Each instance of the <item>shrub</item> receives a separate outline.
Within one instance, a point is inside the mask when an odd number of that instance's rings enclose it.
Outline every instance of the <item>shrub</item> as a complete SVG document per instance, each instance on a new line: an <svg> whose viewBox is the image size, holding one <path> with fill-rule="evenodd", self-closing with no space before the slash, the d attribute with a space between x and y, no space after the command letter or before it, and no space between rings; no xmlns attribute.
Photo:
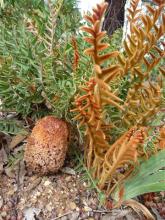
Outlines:
<svg viewBox="0 0 165 220"><path fill-rule="evenodd" d="M85 18L89 25L81 28L90 36L86 35L84 39L90 46L85 50L85 54L91 56L93 63L93 73L89 80L84 85L75 99L76 108L71 111L78 112L74 119L79 121L79 126L84 128L88 143L85 147L85 161L88 169L91 170L93 177L98 180L98 187L105 192L108 197L117 186L123 182L137 167L139 163L161 149L160 144L154 143L154 150L148 149L147 152L144 146L149 133L149 121L160 111L162 104L162 90L165 70L161 62L165 54L163 41L158 42L164 34L165 28L165 16L163 12L164 3L155 0L156 8L146 4L147 13L143 14L137 7L139 0L132 0L129 12L129 18L131 33L123 43L123 52L108 50L109 46L105 41L106 33L101 30L102 19L108 3L98 4L91 15L86 15ZM111 130L119 130L117 137L113 137ZM162 15L161 24L157 25L157 21ZM153 78L153 68L157 69Z"/></svg>
<svg viewBox="0 0 165 220"><path fill-rule="evenodd" d="M69 106L71 105L71 100L75 92L75 86L73 78L72 59L73 61L72 36L76 33L81 17L76 5L76 1L59 0L54 3L48 0L48 4L44 4L44 0L16 1L4 1L4 8L1 8L0 13L1 17L0 26L0 55L1 63L0 68L1 72L0 79L0 97L2 101L2 107L3 111L14 111L21 115L21 117L25 117L29 116L33 119L49 114L55 114L56 116L63 117L67 114Z"/></svg>

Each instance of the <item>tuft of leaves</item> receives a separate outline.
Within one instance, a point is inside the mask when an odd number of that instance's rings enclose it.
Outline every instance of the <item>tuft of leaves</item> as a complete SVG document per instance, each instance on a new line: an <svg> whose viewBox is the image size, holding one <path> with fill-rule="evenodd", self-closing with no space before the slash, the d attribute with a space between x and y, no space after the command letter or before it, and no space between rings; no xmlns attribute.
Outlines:
<svg viewBox="0 0 165 220"><path fill-rule="evenodd" d="M137 196L145 193L154 192L165 191L165 172L164 168L165 162L165 150L163 150L152 156L147 160L143 162L135 173L127 179L121 187L117 190L116 191L113 196L116 201L118 201L122 199L123 201L128 200ZM119 198L121 194L121 191L123 191L122 196L123 194L122 198Z"/></svg>

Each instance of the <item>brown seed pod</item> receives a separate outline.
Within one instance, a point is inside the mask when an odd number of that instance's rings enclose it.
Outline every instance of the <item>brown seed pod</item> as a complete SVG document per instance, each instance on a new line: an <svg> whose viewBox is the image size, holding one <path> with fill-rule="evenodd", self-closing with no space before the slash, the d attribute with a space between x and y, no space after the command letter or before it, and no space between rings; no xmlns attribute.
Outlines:
<svg viewBox="0 0 165 220"><path fill-rule="evenodd" d="M33 129L31 134L29 138L28 139L27 144L25 148L24 159L26 163L28 170L34 173L39 173L37 174L43 175L57 172L63 165L65 159L66 153L68 146L68 140L69 132L67 124L62 120L58 119L53 116L46 116L37 122L37 123Z"/></svg>

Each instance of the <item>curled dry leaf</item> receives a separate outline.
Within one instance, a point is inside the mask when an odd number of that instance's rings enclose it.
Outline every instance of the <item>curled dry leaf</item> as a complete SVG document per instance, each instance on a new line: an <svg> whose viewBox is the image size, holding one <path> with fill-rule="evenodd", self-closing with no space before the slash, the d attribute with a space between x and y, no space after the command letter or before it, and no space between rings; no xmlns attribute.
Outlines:
<svg viewBox="0 0 165 220"><path fill-rule="evenodd" d="M60 169L62 170L61 171L66 174L72 175L76 175L76 174L75 170L69 167L64 167Z"/></svg>
<svg viewBox="0 0 165 220"><path fill-rule="evenodd" d="M155 219L148 209L143 205L140 203L132 199L126 201L125 202L124 200L123 205L131 207L136 213L140 215L141 214L143 214L147 220L153 220Z"/></svg>
<svg viewBox="0 0 165 220"><path fill-rule="evenodd" d="M21 134L17 134L17 135L13 137L8 147L9 147L10 150L14 149L17 145L21 143L27 136L28 135Z"/></svg>
<svg viewBox="0 0 165 220"><path fill-rule="evenodd" d="M25 215L24 220L35 220L37 215L40 215L38 214L42 211L40 209L34 208L28 208L24 210L24 217Z"/></svg>
<svg viewBox="0 0 165 220"><path fill-rule="evenodd" d="M112 219L110 220L124 219L128 216L134 217L136 216L131 216L132 212L132 210L128 209L123 210L119 209L115 209L117 210L112 210L112 213L107 214L103 216L102 220L107 220Z"/></svg>

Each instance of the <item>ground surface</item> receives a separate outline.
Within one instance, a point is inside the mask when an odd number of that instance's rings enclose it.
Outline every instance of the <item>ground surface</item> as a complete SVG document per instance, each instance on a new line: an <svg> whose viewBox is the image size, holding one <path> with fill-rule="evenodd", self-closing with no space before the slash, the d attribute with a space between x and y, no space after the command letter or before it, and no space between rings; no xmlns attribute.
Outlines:
<svg viewBox="0 0 165 220"><path fill-rule="evenodd" d="M24 184L18 187L17 183L13 179L9 179L6 175L1 176L1 204L3 198L3 203L2 207L1 212L2 219L23 219L23 216L29 220L34 219L40 219L44 220L55 219L69 220L86 219L92 220L93 219L101 219L105 220L110 219L138 219L131 209L116 209L112 211L104 209L100 206L95 193L87 189L85 183L80 182L79 176L69 175L63 173L57 174L59 175L48 177L39 177L35 176L29 177L25 177Z"/></svg>
<svg viewBox="0 0 165 220"><path fill-rule="evenodd" d="M131 209L127 207L123 207L118 209L111 209L111 202L108 203L106 208L100 205L98 199L97 194L92 190L87 187L87 183L82 180L82 175L74 171L75 165L71 160L67 159L63 169L57 174L50 176L43 176L41 177L27 172L26 167L23 161L23 150L27 140L19 136L15 139L8 136L1 135L0 150L0 220L54 220L58 219L65 220L78 220L82 219L89 220L125 220L135 220L144 219L144 216L138 215ZM147 198L146 200L151 203L154 199ZM162 219L158 213L155 214L159 217L156 219ZM163 203L158 202L160 206L163 207Z"/></svg>

